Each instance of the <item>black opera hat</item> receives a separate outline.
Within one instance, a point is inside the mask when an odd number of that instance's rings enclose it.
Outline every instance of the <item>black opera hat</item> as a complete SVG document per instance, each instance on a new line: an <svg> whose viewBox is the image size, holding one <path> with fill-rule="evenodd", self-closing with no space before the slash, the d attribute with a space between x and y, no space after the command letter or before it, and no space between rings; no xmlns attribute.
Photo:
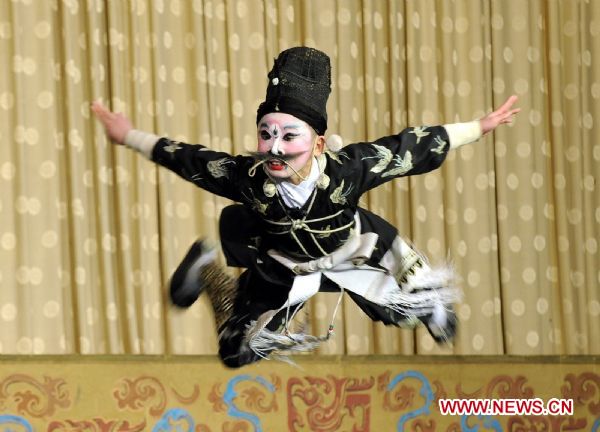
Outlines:
<svg viewBox="0 0 600 432"><path fill-rule="evenodd" d="M331 69L329 57L324 53L313 48L305 47L294 47L281 52L274 62L273 68L268 75L269 81L265 101L261 103L257 111L257 125L262 117L266 114L274 112L280 112L292 115L305 122L313 128L318 135L323 135L327 128L327 118L326 105L331 89Z"/></svg>

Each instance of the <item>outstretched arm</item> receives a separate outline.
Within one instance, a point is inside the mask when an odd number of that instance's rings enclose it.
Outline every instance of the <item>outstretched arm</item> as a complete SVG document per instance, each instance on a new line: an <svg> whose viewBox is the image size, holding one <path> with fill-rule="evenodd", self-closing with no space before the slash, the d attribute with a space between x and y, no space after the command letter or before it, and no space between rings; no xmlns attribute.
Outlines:
<svg viewBox="0 0 600 432"><path fill-rule="evenodd" d="M511 122L520 109L513 107L517 100L517 96L511 96L499 108L480 119L469 122L448 124L441 126L424 126L408 128L396 135L381 138L371 143L367 146L361 143L344 147L339 154L348 160L347 166L352 165L353 173L364 173L360 178L358 191L362 193L396 177L426 173L439 167L443 162L448 151L479 140L483 135L492 131L502 124Z"/></svg>
<svg viewBox="0 0 600 432"><path fill-rule="evenodd" d="M125 145L143 154L150 159L152 154L153 149L160 139L160 137L156 135L134 129L130 120L123 113L115 113L111 111L98 101L95 101L91 106L91 110L102 124L109 138L118 145Z"/></svg>
<svg viewBox="0 0 600 432"><path fill-rule="evenodd" d="M511 108L518 100L517 96L512 95L505 101L501 107L490 113L480 119L465 123L448 124L444 126L448 133L450 142L450 148L454 149L459 147L476 141L484 135L492 131L502 124L511 123L516 115L520 110L520 108Z"/></svg>
<svg viewBox="0 0 600 432"><path fill-rule="evenodd" d="M124 114L112 112L96 100L91 106L91 110L102 124L109 138L117 144L124 145L141 153L150 160L169 169L181 177L212 193L237 201L241 201L239 187L236 183L238 160L227 153L223 152L212 151L201 145L181 143L150 133L134 129L130 120Z"/></svg>

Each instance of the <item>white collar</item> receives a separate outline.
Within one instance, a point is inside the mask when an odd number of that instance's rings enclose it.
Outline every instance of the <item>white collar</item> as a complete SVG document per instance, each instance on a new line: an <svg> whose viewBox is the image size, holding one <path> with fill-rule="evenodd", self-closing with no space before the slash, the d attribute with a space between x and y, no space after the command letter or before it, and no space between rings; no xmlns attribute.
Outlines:
<svg viewBox="0 0 600 432"><path fill-rule="evenodd" d="M300 183L296 185L288 181L277 182L276 185L278 191L282 199L287 206L291 208L296 207L302 207L307 201L315 188L318 179L320 175L320 170L318 164L317 159L313 156L310 173L307 178Z"/></svg>

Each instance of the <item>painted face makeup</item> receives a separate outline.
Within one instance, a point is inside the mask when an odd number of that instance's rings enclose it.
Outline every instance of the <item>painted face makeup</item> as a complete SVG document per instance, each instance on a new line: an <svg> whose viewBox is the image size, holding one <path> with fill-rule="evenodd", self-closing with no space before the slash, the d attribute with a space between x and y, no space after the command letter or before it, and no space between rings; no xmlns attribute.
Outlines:
<svg viewBox="0 0 600 432"><path fill-rule="evenodd" d="M263 116L258 125L258 153L267 160L264 165L267 172L271 177L279 179L286 179L296 184L302 181L310 172L312 156L315 145L312 129L304 122L291 115L283 113L270 113Z"/></svg>

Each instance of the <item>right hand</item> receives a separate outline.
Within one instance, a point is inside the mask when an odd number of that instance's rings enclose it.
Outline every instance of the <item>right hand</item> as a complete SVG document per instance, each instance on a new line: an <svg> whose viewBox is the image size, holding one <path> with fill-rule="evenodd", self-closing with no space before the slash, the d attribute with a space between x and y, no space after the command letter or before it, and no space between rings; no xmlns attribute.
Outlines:
<svg viewBox="0 0 600 432"><path fill-rule="evenodd" d="M520 112L521 108L512 109L513 104L517 102L518 98L516 95L511 95L500 108L480 119L480 123L482 131L482 135L492 131L501 124L511 124L516 114Z"/></svg>
<svg viewBox="0 0 600 432"><path fill-rule="evenodd" d="M118 144L123 145L127 134L133 127L132 123L126 116L121 113L114 113L107 109L100 101L94 101L91 106L92 111L103 125L107 134L110 139Z"/></svg>

